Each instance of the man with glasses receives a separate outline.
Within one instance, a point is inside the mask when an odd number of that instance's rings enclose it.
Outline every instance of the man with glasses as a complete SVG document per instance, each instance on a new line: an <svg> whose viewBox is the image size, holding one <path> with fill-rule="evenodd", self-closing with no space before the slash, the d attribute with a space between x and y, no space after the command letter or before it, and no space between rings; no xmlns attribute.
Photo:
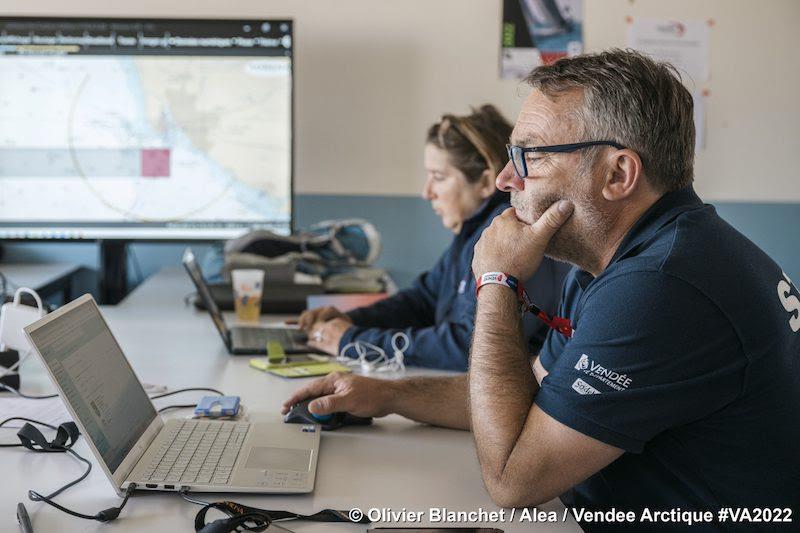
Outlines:
<svg viewBox="0 0 800 533"><path fill-rule="evenodd" d="M534 70L527 80L533 89L520 113L508 146L510 161L497 177L497 187L511 192L512 207L493 220L476 245L472 267L478 286L478 303L468 376L451 378L416 378L387 382L352 376L332 376L307 385L286 402L319 395L309 408L319 414L345 410L361 416L397 413L421 422L473 431L485 485L496 504L509 507L537 505L560 495L565 504L585 509L634 511L638 522L646 510L709 510L716 522L719 508L792 508L794 521L800 508L800 466L795 449L800 439L800 306L797 289L774 261L721 219L693 190L694 130L691 97L672 67L627 50L564 59ZM566 281L559 317L540 314L516 281L534 273L545 255L577 265ZM552 327L531 372L519 330L520 310L537 314ZM585 521L584 528L617 530L619 523ZM665 514L659 523L682 529ZM748 527L775 528L775 523L749 523Z"/></svg>

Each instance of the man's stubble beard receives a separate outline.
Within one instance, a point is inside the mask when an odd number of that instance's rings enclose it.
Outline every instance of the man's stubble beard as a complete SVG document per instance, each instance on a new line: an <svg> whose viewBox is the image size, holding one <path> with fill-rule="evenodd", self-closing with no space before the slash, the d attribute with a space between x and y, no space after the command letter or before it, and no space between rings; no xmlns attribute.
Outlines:
<svg viewBox="0 0 800 533"><path fill-rule="evenodd" d="M554 203L563 199L571 200L575 207L572 215L567 221L554 235L545 250L545 255L552 259L572 264L586 270L595 265L597 252L605 239L605 230L607 226L605 218L593 200L592 193L588 185L591 183L588 176L582 176L575 179L587 186L572 187L566 191L554 191L545 193L533 198L523 196L523 192L515 191L511 192L511 204L517 211L528 215L523 218L536 221Z"/></svg>

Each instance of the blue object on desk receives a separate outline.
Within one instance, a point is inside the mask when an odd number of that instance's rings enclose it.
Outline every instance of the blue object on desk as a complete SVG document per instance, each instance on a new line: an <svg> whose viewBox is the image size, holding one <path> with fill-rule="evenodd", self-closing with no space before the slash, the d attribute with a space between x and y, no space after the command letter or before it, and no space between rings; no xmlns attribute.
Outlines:
<svg viewBox="0 0 800 533"><path fill-rule="evenodd" d="M195 416L214 417L223 417L234 416L238 413L240 402L240 396L204 396L197 405L194 412Z"/></svg>

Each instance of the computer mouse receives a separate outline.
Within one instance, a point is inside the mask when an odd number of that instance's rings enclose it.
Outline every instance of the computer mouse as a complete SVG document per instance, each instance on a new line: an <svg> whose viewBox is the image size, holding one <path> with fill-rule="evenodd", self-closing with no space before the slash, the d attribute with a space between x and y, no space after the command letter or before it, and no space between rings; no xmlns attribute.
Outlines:
<svg viewBox="0 0 800 533"><path fill-rule="evenodd" d="M319 424L322 430L328 431L337 429L347 425L370 425L372 422L372 417L360 417L344 412L340 412L324 415L316 415L310 412L307 405L316 398L308 398L294 405L284 417L284 423Z"/></svg>

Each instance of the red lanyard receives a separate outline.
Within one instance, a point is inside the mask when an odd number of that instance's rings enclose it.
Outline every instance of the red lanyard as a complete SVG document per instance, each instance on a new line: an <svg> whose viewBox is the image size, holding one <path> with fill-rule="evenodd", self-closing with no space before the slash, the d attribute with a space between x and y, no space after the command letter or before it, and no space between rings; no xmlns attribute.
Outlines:
<svg viewBox="0 0 800 533"><path fill-rule="evenodd" d="M533 303L522 283L515 277L503 272L489 272L482 275L476 282L476 296L482 286L489 284L496 284L503 285L512 289L516 294L522 306L522 310L532 313L551 328L562 334L568 338L571 338L575 330L572 326L570 319L557 316L550 317L547 313Z"/></svg>

